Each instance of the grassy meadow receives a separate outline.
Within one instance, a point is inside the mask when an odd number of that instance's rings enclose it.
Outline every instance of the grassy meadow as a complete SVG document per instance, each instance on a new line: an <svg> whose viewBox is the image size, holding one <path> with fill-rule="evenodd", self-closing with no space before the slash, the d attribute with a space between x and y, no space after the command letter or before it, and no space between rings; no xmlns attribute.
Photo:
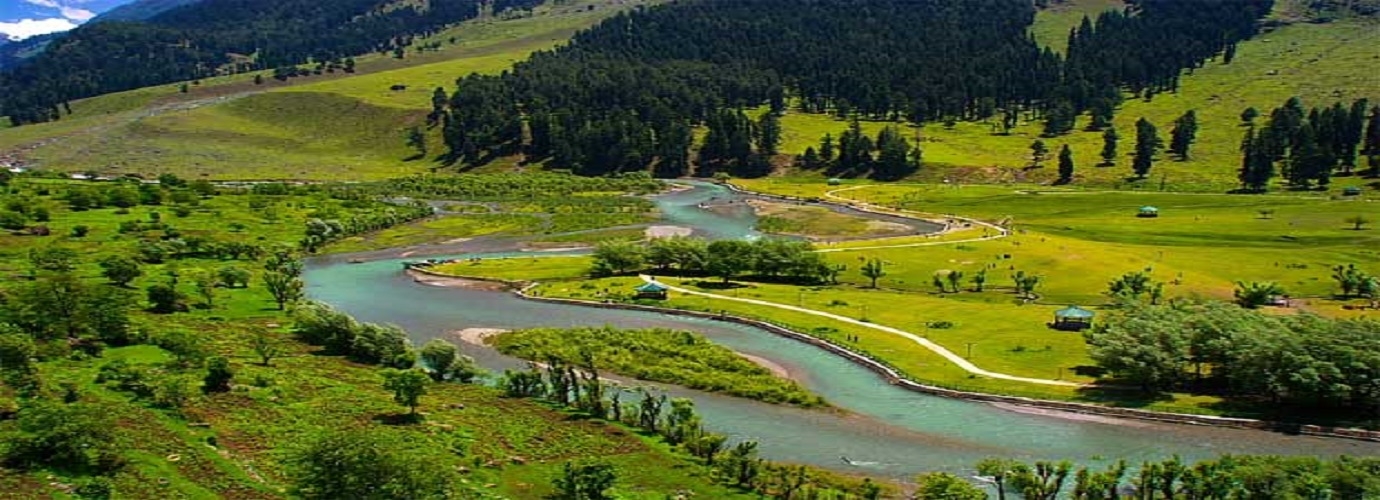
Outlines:
<svg viewBox="0 0 1380 500"><path fill-rule="evenodd" d="M438 86L453 90L455 79L470 73L497 73L537 51L553 48L578 31L620 11L653 1L609 3L581 1L540 7L529 17L510 19L482 19L463 23L417 43L441 43L439 51L409 52L404 60L378 55L359 56L356 74L340 72L276 81L266 72L263 86L254 84L255 73L205 79L181 93L179 83L107 95L73 102L73 115L57 122L0 130L0 150L22 150L24 158L45 169L153 176L171 172L187 178L230 179L370 180L428 171L440 165L429 157L415 158L416 151L405 146L404 132L411 127L426 127L425 116L430 110L432 93ZM441 151L439 128L427 131L431 154ZM405 91L390 91L393 85L406 85Z"/></svg>
<svg viewBox="0 0 1380 500"><path fill-rule="evenodd" d="M1037 186L948 186L901 184L858 184L841 187L788 178L739 182L748 189L794 196L821 197L828 191L847 199L933 214L957 214L994 222L1009 221L1014 230L1012 237L987 241L952 242L926 237L897 238L824 246L828 260L844 268L838 285L809 287L741 281L741 287L725 289L712 279L664 277L666 283L701 291L809 308L918 333L970 359L983 369L1016 375L1088 383L1096 380L1083 369L1093 365L1081 335L1048 329L1055 310L1073 304L1096 309L1109 302L1107 284L1126 273L1143 272L1166 285L1166 296L1231 300L1238 282L1278 282L1294 300L1296 309L1334 317L1378 317L1377 312L1355 309L1365 301L1340 301L1331 268L1353 263L1372 273L1380 273L1380 241L1373 224L1357 231L1344 220L1356 214L1380 221L1380 207L1373 198L1331 199L1319 196L1270 196L1047 190ZM911 341L843 322L769 307L672 293L669 304L678 308L728 312L763 319L840 342L858 335L855 347L894 365L918 380L945 386L1029 396L1139 405L1169 411L1260 416L1259 409L1228 408L1217 397L1179 395L1160 401L1124 400L1114 392L1095 392L975 378ZM540 294L593 300L626 299L639 281L633 278L587 279L592 262L587 256L490 260L452 264L441 271L456 274L542 282ZM1011 275L1018 270L1043 277L1033 302L1017 297ZM859 270L867 259L881 259L887 272L874 290ZM965 273L958 291L936 289L933 278L955 271ZM1159 218L1135 217L1141 205L1159 206ZM970 278L986 270L985 289L976 292ZM975 227L945 237L970 239L982 236ZM866 248L909 244L927 245L896 248Z"/></svg>
<svg viewBox="0 0 1380 500"><path fill-rule="evenodd" d="M936 123L908 129L910 137L920 136L926 164L915 179L930 182L945 180L975 183L1052 182L1056 176L1054 161L1047 161L1041 169L1024 169L1031 164L1029 145L1039 138L1055 153L1066 143L1072 148L1076 167L1074 184L1105 187L1158 189L1162 181L1169 190L1222 192L1237 187L1236 174L1241 160L1238 150L1245 129L1239 116L1246 107L1256 107L1263 115L1295 95L1311 108L1363 98L1380 103L1380 78L1365 78L1356 72L1380 57L1380 30L1374 20L1348 20L1322 24L1297 23L1281 27L1242 43L1232 64L1210 61L1204 67L1183 76L1178 93L1156 95L1152 101L1129 99L1117 110L1114 124L1121 136L1120 158L1113 167L1099 167L1102 133L1082 131L1089 117L1081 116L1073 133L1056 138L1041 138L1043 121L1025 120L1007 136L993 134L991 123L959 122L952 129ZM1164 154L1151 171L1150 180L1137 183L1127 180L1131 177L1130 154L1134 147L1134 122L1143 117L1152 121L1166 140L1174 120L1189 110L1197 111L1199 130L1189 161L1177 161ZM848 123L829 116L792 112L783 117L783 152L799 154L829 132L837 138ZM1334 178L1333 187L1361 185L1361 178ZM865 122L862 129L874 136L887 122ZM1056 37L1053 29L1036 24L1036 34L1046 30L1062 44L1068 28ZM1078 14L1060 18L1060 26L1082 18Z"/></svg>

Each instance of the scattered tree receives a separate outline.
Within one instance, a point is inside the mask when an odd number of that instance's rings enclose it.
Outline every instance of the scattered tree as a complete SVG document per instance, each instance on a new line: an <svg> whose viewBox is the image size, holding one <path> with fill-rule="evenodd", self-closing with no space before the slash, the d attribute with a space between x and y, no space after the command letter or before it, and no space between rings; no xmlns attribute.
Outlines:
<svg viewBox="0 0 1380 500"><path fill-rule="evenodd" d="M1137 140L1133 162L1133 170L1137 178L1143 179L1147 177L1155 159L1156 154L1162 146L1162 142L1158 135L1157 128L1146 119L1142 118L1136 122Z"/></svg>
<svg viewBox="0 0 1380 500"><path fill-rule="evenodd" d="M1101 152L1101 156L1104 166L1110 166L1114 165L1118 154L1118 143L1119 137L1115 128L1107 128L1103 134L1103 147Z"/></svg>
<svg viewBox="0 0 1380 500"><path fill-rule="evenodd" d="M1061 150L1058 159L1058 184L1067 184L1072 183L1075 167L1071 149L1068 145L1064 145Z"/></svg>
<svg viewBox="0 0 1380 500"><path fill-rule="evenodd" d="M419 369L388 369L383 374L384 380L383 389L393 392L395 403L409 407L409 415L416 415L416 410L420 403L420 398L426 394L427 386L430 382L430 377L423 371Z"/></svg>
<svg viewBox="0 0 1380 500"><path fill-rule="evenodd" d="M877 283L879 279L887 275L884 262L879 259L873 258L867 260L865 264L860 269L863 276L869 279L871 288L877 288Z"/></svg>
<svg viewBox="0 0 1380 500"><path fill-rule="evenodd" d="M129 257L121 255L110 255L100 261L100 265L102 269L102 275L112 284L122 287L127 287L129 283L140 277L143 273L138 262Z"/></svg>
<svg viewBox="0 0 1380 500"><path fill-rule="evenodd" d="M613 466L601 463L579 464L568 462L564 465L561 477L557 478L554 483L556 491L552 498L560 500L610 500L614 498L606 493L614 484L617 478L616 471Z"/></svg>
<svg viewBox="0 0 1380 500"><path fill-rule="evenodd" d="M209 393L229 392L231 388L231 381L234 376L234 372L230 366L228 359L222 356L212 356L206 360L207 372L203 380L202 391Z"/></svg>
<svg viewBox="0 0 1380 500"><path fill-rule="evenodd" d="M1350 216L1343 221L1353 226L1352 229L1358 231L1363 230L1366 225L1370 224L1373 221L1367 217L1360 215L1353 216Z"/></svg>
<svg viewBox="0 0 1380 500"><path fill-rule="evenodd" d="M1249 309L1254 309L1269 304L1277 297L1284 295L1285 291L1281 286L1273 282L1238 282L1234 294L1238 304Z"/></svg>

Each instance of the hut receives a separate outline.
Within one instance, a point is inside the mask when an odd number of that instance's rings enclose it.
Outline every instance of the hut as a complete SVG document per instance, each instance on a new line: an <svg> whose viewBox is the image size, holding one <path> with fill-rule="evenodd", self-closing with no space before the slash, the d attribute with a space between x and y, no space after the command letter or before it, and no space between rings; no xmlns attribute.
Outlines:
<svg viewBox="0 0 1380 500"><path fill-rule="evenodd" d="M1362 193L1361 187L1351 186L1343 189L1342 196L1360 196Z"/></svg>
<svg viewBox="0 0 1380 500"><path fill-rule="evenodd" d="M1055 319L1052 327L1059 330L1074 331L1079 331L1091 327L1095 313L1091 311L1075 305L1071 305L1055 312Z"/></svg>
<svg viewBox="0 0 1380 500"><path fill-rule="evenodd" d="M656 282L647 282L635 289L637 299L649 299L664 300L668 298L668 294L669 288Z"/></svg>
<svg viewBox="0 0 1380 500"><path fill-rule="evenodd" d="M830 178L827 182L829 186L838 186L842 184L843 183L842 179L838 178Z"/></svg>
<svg viewBox="0 0 1380 500"><path fill-rule="evenodd" d="M1155 218L1159 216L1159 208L1152 206L1142 206L1138 212L1137 217L1146 218Z"/></svg>

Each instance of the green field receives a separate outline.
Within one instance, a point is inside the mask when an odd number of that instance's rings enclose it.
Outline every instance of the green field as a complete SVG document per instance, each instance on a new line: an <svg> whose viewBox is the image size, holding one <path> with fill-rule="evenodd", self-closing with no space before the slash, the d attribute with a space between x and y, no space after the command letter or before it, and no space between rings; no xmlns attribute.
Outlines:
<svg viewBox="0 0 1380 500"><path fill-rule="evenodd" d="M1167 297L1205 297L1231 301L1237 281L1278 282L1293 299L1298 309L1335 317L1376 317L1376 312L1349 308L1366 302L1337 300L1331 268L1353 263L1372 273L1380 272L1375 229L1355 230L1344 221L1353 214L1380 220L1380 207L1371 199L1337 200L1315 197L1109 192L1071 190L1042 192L1038 186L1002 186L864 185L837 193L839 197L936 214L956 214L994 221L1011 220L1016 233L1007 239L939 244L929 237L855 242L855 246L925 244L930 246L850 250L848 245L826 246L828 259L845 268L838 285L805 287L749 282L746 287L729 289L694 278L662 278L666 283L707 292L813 309L911 331L969 357L980 368L1011 375L1082 382L1095 381L1078 368L1092 365L1082 336L1048 329L1055 310L1074 303L1096 309L1109 302L1107 284L1126 273L1143 272L1166 284ZM768 307L672 293L671 306L704 311L724 311L767 320L839 342L853 334L862 340L853 345L892 364L920 381L952 387L1038 397L1117 402L1117 397L1105 393L1078 394L1067 388L976 378L906 339L836 321ZM627 278L588 279L589 257L464 262L445 268L454 274L540 281L542 295L598 300L623 300L639 280ZM1149 407L1170 411L1259 415L1239 408L1227 411L1215 397L1179 395ZM782 179L742 183L751 189L795 196L818 196L840 188ZM1035 301L1023 301L1015 294L1011 275L1018 270L1043 276ZM874 290L858 270L866 259L884 261L886 272ZM934 276L963 271L960 291L939 291L933 284ZM1161 216L1150 220L1134 216L1141 205L1158 205ZM982 292L975 292L969 279L986 268L988 278ZM953 234L974 238L982 235L970 230Z"/></svg>
<svg viewBox="0 0 1380 500"><path fill-rule="evenodd" d="M1265 114L1294 96L1301 97L1307 107L1321 107L1362 98L1380 103L1380 79L1360 77L1355 71L1380 56L1380 30L1374 20L1351 20L1322 24L1290 24L1240 44L1236 59L1228 66L1212 60L1202 68L1184 76L1178 93L1157 95L1152 101L1130 99L1116 111L1115 126L1121 134L1120 159L1113 167L1100 167L1101 133L1081 131L1089 117L1081 117L1073 134L1043 140L1053 152L1067 144L1072 148L1076 164L1075 185L1131 188L1130 154L1134 145L1134 122L1143 117L1158 126L1162 137L1167 137L1173 121L1188 110L1196 110L1200 127L1190 161L1178 162L1165 155L1155 165L1144 188L1158 189L1162 181L1169 190L1222 192L1239 186L1235 177L1240 164L1239 145L1246 128L1241 125L1240 112L1251 106ZM909 131L921 137L926 165L916 177L927 182L1008 183L1051 182L1057 177L1052 160L1042 168L1030 170L1030 144L1042 134L1042 121L1024 121L1007 136L992 134L991 123L959 122L951 129L935 123ZM797 155L818 144L823 135L830 132L837 138L848 123L827 116L790 113L784 117L783 151ZM1362 184L1359 178L1336 178L1333 187ZM874 136L886 123L864 122L864 130Z"/></svg>
<svg viewBox="0 0 1380 500"><path fill-rule="evenodd" d="M496 73L536 51L552 48L583 28L624 9L653 2L622 2L617 5L583 1L538 8L531 17L506 20L487 19L464 23L423 41L443 43L442 51L408 54L404 61L376 55L360 57L357 75L338 73L253 85L254 74L207 79L183 95L176 84L102 96L73 103L74 115L58 122L0 130L0 150L20 150L28 160L44 168L71 172L134 173L149 176L170 172L189 178L228 179L367 180L429 171L442 165L428 158L410 159L417 153L403 144L407 128L424 125L435 87L453 88L455 79L472 72ZM442 150L439 128L427 131L433 156ZM390 91L393 85L406 85L406 91Z"/></svg>

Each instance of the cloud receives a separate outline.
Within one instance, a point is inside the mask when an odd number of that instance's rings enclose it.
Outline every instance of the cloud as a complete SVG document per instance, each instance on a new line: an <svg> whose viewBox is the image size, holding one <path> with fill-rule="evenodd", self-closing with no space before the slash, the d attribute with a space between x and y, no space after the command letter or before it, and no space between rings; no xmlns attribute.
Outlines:
<svg viewBox="0 0 1380 500"><path fill-rule="evenodd" d="M0 32L16 40L38 35L71 30L78 26L70 20L62 18L50 18L48 19L23 19L12 22L0 22Z"/></svg>
<svg viewBox="0 0 1380 500"><path fill-rule="evenodd" d="M57 9L61 15L69 20L79 23L87 21L96 16L96 14L88 10L70 6L57 0L23 0L27 3L37 6L53 9ZM73 3L83 3L79 0Z"/></svg>

